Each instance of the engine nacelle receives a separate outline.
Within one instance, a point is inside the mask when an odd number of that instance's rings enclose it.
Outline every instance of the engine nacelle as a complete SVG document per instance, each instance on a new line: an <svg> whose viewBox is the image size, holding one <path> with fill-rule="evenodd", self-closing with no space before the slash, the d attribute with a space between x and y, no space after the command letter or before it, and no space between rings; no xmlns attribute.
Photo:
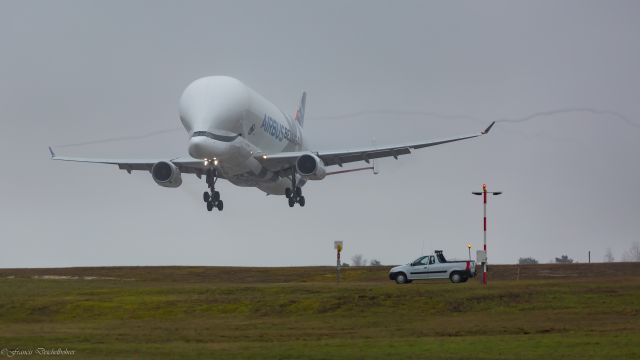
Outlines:
<svg viewBox="0 0 640 360"><path fill-rule="evenodd" d="M309 179L314 180L322 180L326 175L326 171L323 163L321 159L316 156L312 154L304 154L297 159L296 163L296 167L299 174Z"/></svg>
<svg viewBox="0 0 640 360"><path fill-rule="evenodd" d="M177 166L170 162L165 161L161 161L156 163L152 166L151 173L154 180L159 186L174 188L178 187L182 184L181 173Z"/></svg>

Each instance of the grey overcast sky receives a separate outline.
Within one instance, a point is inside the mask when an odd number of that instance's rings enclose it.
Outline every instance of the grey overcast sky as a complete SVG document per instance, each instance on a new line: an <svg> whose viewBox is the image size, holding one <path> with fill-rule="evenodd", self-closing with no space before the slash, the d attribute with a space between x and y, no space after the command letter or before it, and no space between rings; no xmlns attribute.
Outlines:
<svg viewBox="0 0 640 360"><path fill-rule="evenodd" d="M484 183L505 194L489 200L489 258L492 263L511 263L530 255L545 263L562 253L584 262L590 249L594 260L601 260L608 246L617 259L640 235L640 128L611 115L569 111L524 122L497 124L490 136L415 152L410 156L380 161L381 174L359 173L333 177L306 185L307 207L290 209L283 197L267 197L259 191L221 183L225 211L208 213L201 199L205 181L186 175L182 188L168 189L157 186L148 173L127 174L113 166L51 162L46 147L180 127L176 104L183 89L197 77L220 74L237 77L283 109L293 112L302 89L309 93L305 134L315 149L367 145L374 136L379 144L444 137L480 131L494 119L519 118L541 111L585 107L618 112L637 124L640 117L640 2L636 1L193 1L0 1L0 148L2 156L0 183L0 268L99 265L328 265L334 263L333 240L345 240L345 259L359 253L387 264L404 263L432 249L443 249L452 257L466 257L466 244L482 245L482 200L470 194ZM186 154L187 136L182 130L148 138L57 149L59 154L104 157L172 157ZM328 116L364 111L374 112L366 116L332 119ZM385 110L426 113L422 115L374 113Z"/></svg>

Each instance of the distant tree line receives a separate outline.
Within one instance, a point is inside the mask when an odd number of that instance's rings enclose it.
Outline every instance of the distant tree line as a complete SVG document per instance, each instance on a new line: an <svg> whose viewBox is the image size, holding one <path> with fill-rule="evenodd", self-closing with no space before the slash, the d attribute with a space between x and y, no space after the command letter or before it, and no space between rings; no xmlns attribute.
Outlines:
<svg viewBox="0 0 640 360"><path fill-rule="evenodd" d="M640 242L634 242L631 246L623 255L623 261L630 261L635 262L640 261Z"/></svg>
<svg viewBox="0 0 640 360"><path fill-rule="evenodd" d="M354 266L368 266L366 265L373 266L381 266L382 264L380 260L376 259L372 259L371 261L366 261L368 260L362 256L364 255L360 254L357 254L351 257L351 264Z"/></svg>
<svg viewBox="0 0 640 360"><path fill-rule="evenodd" d="M625 262L636 262L640 261L640 242L636 241L631 244L630 248L625 251L622 255L621 260ZM614 256L612 252L611 248L607 248L604 257L604 262L614 262L615 260Z"/></svg>
<svg viewBox="0 0 640 360"><path fill-rule="evenodd" d="M631 244L630 248L625 251L622 255L621 260L625 262L640 262L640 242L636 241ZM564 254L559 257L557 257L553 260L551 262L562 264L568 264L576 262L567 255ZM518 264L524 265L529 264L539 264L538 260L532 257L522 257L518 259ZM607 248L603 257L603 262L614 262L615 258L611 248Z"/></svg>
<svg viewBox="0 0 640 360"><path fill-rule="evenodd" d="M569 255L561 255L561 257L560 258L556 257L555 259L555 263L565 264L569 264L574 262L575 261L567 256Z"/></svg>
<svg viewBox="0 0 640 360"><path fill-rule="evenodd" d="M612 252L611 248L607 248L604 257L604 261L607 262L614 262L615 260L615 259Z"/></svg>
<svg viewBox="0 0 640 360"><path fill-rule="evenodd" d="M532 257L527 257L525 258L520 258L518 262L518 264L525 265L536 264L540 263L537 260Z"/></svg>

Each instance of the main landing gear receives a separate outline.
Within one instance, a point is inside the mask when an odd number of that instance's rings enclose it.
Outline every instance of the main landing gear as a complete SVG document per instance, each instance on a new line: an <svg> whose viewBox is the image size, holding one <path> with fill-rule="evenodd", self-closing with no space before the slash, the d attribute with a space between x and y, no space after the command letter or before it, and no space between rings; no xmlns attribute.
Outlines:
<svg viewBox="0 0 640 360"><path fill-rule="evenodd" d="M285 195L288 200L289 207L293 207L297 202L301 207L305 207L305 199L302 193L301 187L296 185L296 173L295 168L292 168L291 181L292 183L291 188L285 188Z"/></svg>
<svg viewBox="0 0 640 360"><path fill-rule="evenodd" d="M208 211L212 211L214 207L221 211L223 210L223 202L220 198L220 193L215 190L215 184L217 181L217 175L215 169L210 169L206 175L206 182L210 190L203 193L203 199L206 205Z"/></svg>

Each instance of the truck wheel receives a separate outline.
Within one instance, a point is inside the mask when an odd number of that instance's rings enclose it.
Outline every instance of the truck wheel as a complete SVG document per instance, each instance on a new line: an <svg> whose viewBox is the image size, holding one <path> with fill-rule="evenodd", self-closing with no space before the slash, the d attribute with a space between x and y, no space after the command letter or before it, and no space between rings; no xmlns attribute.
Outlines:
<svg viewBox="0 0 640 360"><path fill-rule="evenodd" d="M395 280L397 284L403 284L407 283L407 278L405 274L403 273L398 273L396 276Z"/></svg>
<svg viewBox="0 0 640 360"><path fill-rule="evenodd" d="M457 272L452 272L450 276L450 279L452 283L459 283L463 281L462 276L461 274Z"/></svg>

